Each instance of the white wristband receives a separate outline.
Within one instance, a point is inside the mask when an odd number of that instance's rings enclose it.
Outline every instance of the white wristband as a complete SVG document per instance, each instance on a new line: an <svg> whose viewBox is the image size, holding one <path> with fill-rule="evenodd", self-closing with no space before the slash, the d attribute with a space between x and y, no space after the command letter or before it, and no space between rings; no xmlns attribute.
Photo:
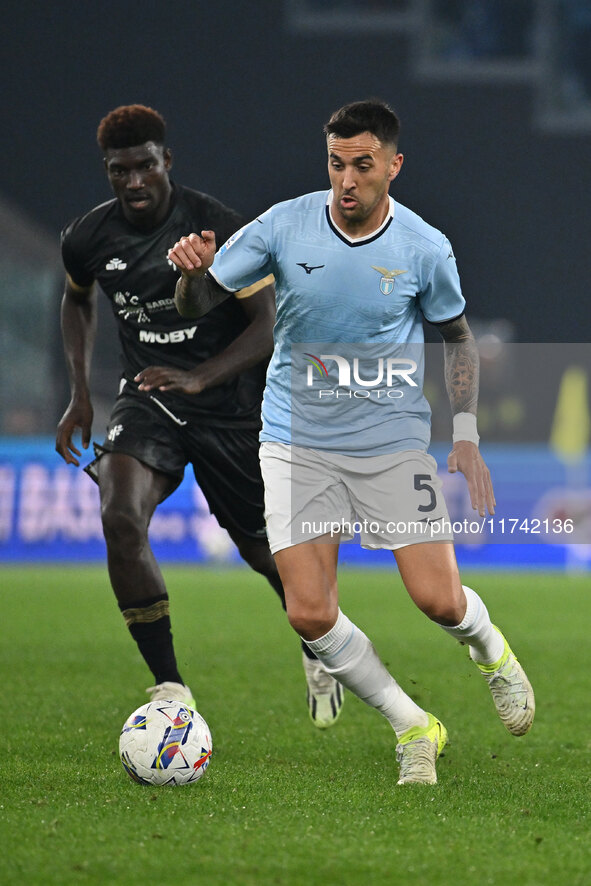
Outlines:
<svg viewBox="0 0 591 886"><path fill-rule="evenodd" d="M476 417L473 413L462 412L453 416L453 432L452 439L454 443L462 440L472 442L477 446L480 438L477 432L477 424Z"/></svg>

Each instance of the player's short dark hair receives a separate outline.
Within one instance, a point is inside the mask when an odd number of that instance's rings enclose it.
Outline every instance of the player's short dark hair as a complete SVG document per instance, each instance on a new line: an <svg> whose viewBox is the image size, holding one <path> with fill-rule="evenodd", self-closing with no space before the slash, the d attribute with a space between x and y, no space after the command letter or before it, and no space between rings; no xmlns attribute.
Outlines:
<svg viewBox="0 0 591 886"><path fill-rule="evenodd" d="M118 107L111 111L101 120L97 130L97 142L102 150L126 148L144 144L146 142L151 141L159 145L164 145L166 128L165 120L158 112L149 107L139 104L133 104Z"/></svg>
<svg viewBox="0 0 591 886"><path fill-rule="evenodd" d="M400 132L400 122L398 116L388 104L378 99L370 99L347 104L334 112L324 127L325 135L335 135L341 138L350 138L363 132L369 132L376 136L383 143L397 145Z"/></svg>

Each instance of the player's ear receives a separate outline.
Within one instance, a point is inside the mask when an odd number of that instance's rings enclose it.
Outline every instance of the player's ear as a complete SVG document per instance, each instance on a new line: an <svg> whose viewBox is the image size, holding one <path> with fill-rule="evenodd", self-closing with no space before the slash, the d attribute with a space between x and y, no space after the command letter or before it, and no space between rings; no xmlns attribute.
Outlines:
<svg viewBox="0 0 591 886"><path fill-rule="evenodd" d="M395 153L392 157L390 163L389 178L389 182L395 179L399 173L403 163L404 159L403 154L399 153Z"/></svg>
<svg viewBox="0 0 591 886"><path fill-rule="evenodd" d="M172 153L169 148L165 148L163 151L164 166L167 171L172 168Z"/></svg>

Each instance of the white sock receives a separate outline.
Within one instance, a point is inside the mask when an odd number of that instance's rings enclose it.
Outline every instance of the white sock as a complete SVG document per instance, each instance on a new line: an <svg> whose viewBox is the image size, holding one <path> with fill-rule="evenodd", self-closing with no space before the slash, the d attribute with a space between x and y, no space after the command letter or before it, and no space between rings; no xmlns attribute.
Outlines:
<svg viewBox="0 0 591 886"><path fill-rule="evenodd" d="M324 636L314 641L303 641L316 654L326 671L366 703L380 711L389 721L398 737L414 726L425 726L429 723L426 713L409 698L386 669L366 635L358 628L339 610L337 621L331 630Z"/></svg>
<svg viewBox="0 0 591 886"><path fill-rule="evenodd" d="M465 615L461 623L455 627L441 625L445 631L458 640L469 645L470 655L473 661L483 664L491 664L497 661L502 656L504 648L504 640L498 631L494 629L486 606L476 592L467 586L463 586L467 601L467 607Z"/></svg>

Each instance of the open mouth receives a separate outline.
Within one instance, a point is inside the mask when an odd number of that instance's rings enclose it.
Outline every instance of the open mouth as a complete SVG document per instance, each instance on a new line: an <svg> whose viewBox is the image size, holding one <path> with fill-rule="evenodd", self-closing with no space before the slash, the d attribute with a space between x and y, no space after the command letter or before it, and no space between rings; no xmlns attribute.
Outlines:
<svg viewBox="0 0 591 886"><path fill-rule="evenodd" d="M340 199L340 204L343 209L352 209L357 206L357 200L350 196L345 195Z"/></svg>
<svg viewBox="0 0 591 886"><path fill-rule="evenodd" d="M128 197L126 201L128 206L136 210L140 210L144 209L149 205L150 201L147 196L137 196L133 197Z"/></svg>

